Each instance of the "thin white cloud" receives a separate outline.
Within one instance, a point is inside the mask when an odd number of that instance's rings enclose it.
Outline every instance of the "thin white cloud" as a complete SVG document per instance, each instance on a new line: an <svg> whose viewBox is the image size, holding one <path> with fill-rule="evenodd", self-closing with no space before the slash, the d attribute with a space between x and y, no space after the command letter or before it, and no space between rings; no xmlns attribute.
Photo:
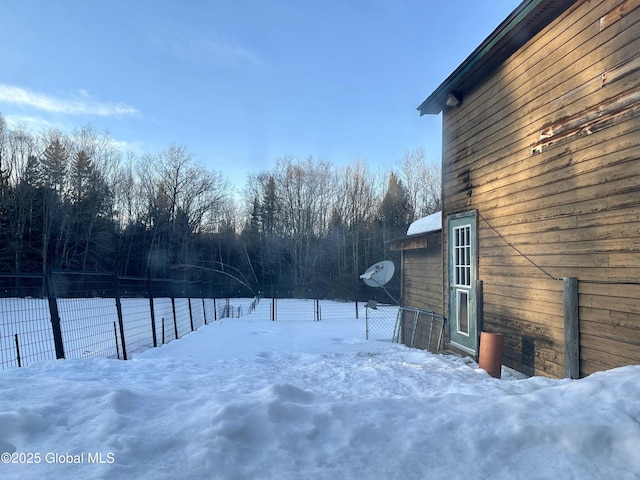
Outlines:
<svg viewBox="0 0 640 480"><path fill-rule="evenodd" d="M48 112L75 115L112 116L140 116L140 112L135 108L122 103L109 103L94 101L86 91L81 90L78 98L58 98L48 95L27 90L23 88L4 84L0 84L0 102L10 103L25 106L31 107Z"/></svg>
<svg viewBox="0 0 640 480"><path fill-rule="evenodd" d="M64 131L71 130L73 126L58 122L54 122L35 116L27 116L7 114L3 114L4 119L9 127L14 130L23 128L29 131L34 132L49 130L55 130Z"/></svg>
<svg viewBox="0 0 640 480"><path fill-rule="evenodd" d="M244 60L255 65L262 66L266 64L259 56L248 50L229 38L221 36L212 38L211 37L203 39L203 45L207 51L223 56Z"/></svg>
<svg viewBox="0 0 640 480"><path fill-rule="evenodd" d="M198 63L238 61L258 66L264 66L268 64L264 59L244 47L234 40L211 30L198 32L186 31L169 36L157 37L154 40L160 47L169 51L174 55L184 60Z"/></svg>

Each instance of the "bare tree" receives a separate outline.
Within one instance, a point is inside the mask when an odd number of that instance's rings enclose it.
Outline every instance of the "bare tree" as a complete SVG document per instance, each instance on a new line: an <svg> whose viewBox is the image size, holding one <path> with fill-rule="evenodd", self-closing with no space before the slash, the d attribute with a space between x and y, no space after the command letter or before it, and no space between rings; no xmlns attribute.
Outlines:
<svg viewBox="0 0 640 480"><path fill-rule="evenodd" d="M8 185L11 171L8 159L8 154L9 132L4 118L0 113L0 202L7 193Z"/></svg>
<svg viewBox="0 0 640 480"><path fill-rule="evenodd" d="M358 278L357 273L364 267L362 258L368 256L366 251L369 247L367 233L374 219L379 200L376 192L375 179L366 163L357 158L352 166L347 166L340 176L342 180L340 187L339 199L337 212L344 225L343 236L344 249L342 270L352 279L354 290L358 289Z"/></svg>
<svg viewBox="0 0 640 480"><path fill-rule="evenodd" d="M441 170L439 164L432 162L427 162L425 154L424 148L416 148L418 149L405 151L403 158L398 162L399 170L399 178L403 183L406 189L412 211L411 221L441 210Z"/></svg>
<svg viewBox="0 0 640 480"><path fill-rule="evenodd" d="M191 245L191 235L206 230L210 231L215 228L219 218L217 211L228 197L229 187L227 182L220 173L207 170L195 162L186 147L173 145L155 157L148 156L144 158L138 171L141 177L142 187L148 202L149 223L153 230L152 244L149 253L149 262L153 262L164 251L166 255L165 259L174 260L177 254L181 257L181 262L186 263Z"/></svg>
<svg viewBox="0 0 640 480"><path fill-rule="evenodd" d="M33 136L22 128L10 130L0 115L0 234L3 239L0 249L2 260L6 265L13 264L13 268L18 272L22 269L25 255L28 251L30 246L32 220L34 215L34 190L38 181L37 168L38 163L33 155L36 150L36 142Z"/></svg>
<svg viewBox="0 0 640 480"><path fill-rule="evenodd" d="M290 246L290 252L292 256L291 269L294 285L301 289L309 289L317 272L320 252L317 246L319 237L327 233L330 218L334 184L330 163L314 159L310 156L301 162L291 157L285 157L278 160L276 167L275 181L279 195L283 218L283 223Z"/></svg>

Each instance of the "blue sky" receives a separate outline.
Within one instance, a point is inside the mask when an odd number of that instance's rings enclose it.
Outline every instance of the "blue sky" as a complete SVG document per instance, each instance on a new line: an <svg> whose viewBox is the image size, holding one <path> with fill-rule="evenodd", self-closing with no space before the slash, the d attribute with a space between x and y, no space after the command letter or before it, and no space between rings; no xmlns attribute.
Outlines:
<svg viewBox="0 0 640 480"><path fill-rule="evenodd" d="M11 126L23 125L35 133L51 127L69 131L89 124L99 131L107 130L124 151L155 154L174 144L185 145L198 162L221 172L241 188L248 172L271 169L278 157L289 155L301 158L311 155L341 166L359 158L375 169L393 167L405 151L423 147L431 160L440 161L440 116L419 116L416 108L518 5L519 0L393 0L294 1L106 0L0 0L0 43L3 51L0 70L0 111Z"/></svg>

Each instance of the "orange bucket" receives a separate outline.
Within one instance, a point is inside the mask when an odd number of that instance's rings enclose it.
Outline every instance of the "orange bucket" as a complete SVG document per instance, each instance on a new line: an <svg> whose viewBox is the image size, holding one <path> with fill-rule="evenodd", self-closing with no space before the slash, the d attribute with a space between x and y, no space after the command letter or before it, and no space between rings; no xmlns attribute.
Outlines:
<svg viewBox="0 0 640 480"><path fill-rule="evenodd" d="M503 351L504 338L502 334L485 332L481 332L479 358L479 368L483 369L489 373L493 378L501 378L501 371Z"/></svg>

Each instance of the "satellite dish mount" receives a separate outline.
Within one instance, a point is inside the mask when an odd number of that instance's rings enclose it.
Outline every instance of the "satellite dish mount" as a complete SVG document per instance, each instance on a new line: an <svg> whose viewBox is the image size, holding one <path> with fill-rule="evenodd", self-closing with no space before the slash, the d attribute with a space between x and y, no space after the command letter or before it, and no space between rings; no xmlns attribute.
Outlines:
<svg viewBox="0 0 640 480"><path fill-rule="evenodd" d="M398 302L388 291L385 286L391 279L394 275L395 269L393 262L388 260L384 260L371 265L360 277L368 286L376 288L382 288L389 297L398 305Z"/></svg>

